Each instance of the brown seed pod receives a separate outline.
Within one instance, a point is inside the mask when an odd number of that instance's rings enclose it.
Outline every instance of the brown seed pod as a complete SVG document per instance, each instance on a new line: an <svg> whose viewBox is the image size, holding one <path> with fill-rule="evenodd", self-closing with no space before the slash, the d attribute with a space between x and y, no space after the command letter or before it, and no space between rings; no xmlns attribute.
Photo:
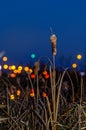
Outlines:
<svg viewBox="0 0 86 130"><path fill-rule="evenodd" d="M55 55L56 55L57 52L56 45L57 38L55 34L54 34L50 36L50 40L52 47L52 54Z"/></svg>

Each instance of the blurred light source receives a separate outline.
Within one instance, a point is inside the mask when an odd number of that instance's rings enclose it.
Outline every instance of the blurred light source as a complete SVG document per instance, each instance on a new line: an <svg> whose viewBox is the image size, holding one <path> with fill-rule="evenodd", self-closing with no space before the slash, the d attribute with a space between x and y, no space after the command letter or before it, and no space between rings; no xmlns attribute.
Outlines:
<svg viewBox="0 0 86 130"><path fill-rule="evenodd" d="M16 74L21 74L21 70L17 69L16 68L13 72Z"/></svg>
<svg viewBox="0 0 86 130"><path fill-rule="evenodd" d="M11 70L15 70L16 68L15 64L14 66L13 64L11 67Z"/></svg>
<svg viewBox="0 0 86 130"><path fill-rule="evenodd" d="M46 80L47 79L50 77L48 73L45 75Z"/></svg>
<svg viewBox="0 0 86 130"><path fill-rule="evenodd" d="M72 68L77 68L77 64L75 63L73 63L72 66Z"/></svg>
<svg viewBox="0 0 86 130"><path fill-rule="evenodd" d="M20 74L21 74L21 70L17 70L17 73Z"/></svg>
<svg viewBox="0 0 86 130"><path fill-rule="evenodd" d="M2 59L5 63L8 59L6 56L2 58Z"/></svg>
<svg viewBox="0 0 86 130"><path fill-rule="evenodd" d="M6 64L4 64L3 67L4 69L8 69L8 65Z"/></svg>
<svg viewBox="0 0 86 130"><path fill-rule="evenodd" d="M78 54L77 57L78 60L82 59L82 55L80 54Z"/></svg>
<svg viewBox="0 0 86 130"><path fill-rule="evenodd" d="M16 74L12 73L9 75L11 78L15 78L16 76Z"/></svg>
<svg viewBox="0 0 86 130"><path fill-rule="evenodd" d="M2 66L0 64L0 70L2 70Z"/></svg>
<svg viewBox="0 0 86 130"><path fill-rule="evenodd" d="M17 74L18 70L16 68L13 72L16 74Z"/></svg>
<svg viewBox="0 0 86 130"><path fill-rule="evenodd" d="M18 70L22 70L24 68L22 66L18 66Z"/></svg>
<svg viewBox="0 0 86 130"><path fill-rule="evenodd" d="M81 77L82 76L85 76L85 72L80 72Z"/></svg>
<svg viewBox="0 0 86 130"><path fill-rule="evenodd" d="M34 89L32 89L31 88L30 97L34 97L35 96Z"/></svg>
<svg viewBox="0 0 86 130"><path fill-rule="evenodd" d="M31 69L29 69L29 73L32 73L34 71Z"/></svg>
<svg viewBox="0 0 86 130"><path fill-rule="evenodd" d="M9 66L8 69L11 70L11 66Z"/></svg>
<svg viewBox="0 0 86 130"><path fill-rule="evenodd" d="M33 74L31 74L31 78L34 79L35 77L35 75Z"/></svg>
<svg viewBox="0 0 86 130"><path fill-rule="evenodd" d="M18 97L19 96L21 95L21 90L19 88L16 93Z"/></svg>
<svg viewBox="0 0 86 130"><path fill-rule="evenodd" d="M24 67L24 71L28 72L29 71L29 67L25 66L27 67Z"/></svg>
<svg viewBox="0 0 86 130"><path fill-rule="evenodd" d="M11 100L14 100L15 98L14 94L11 94L10 97Z"/></svg>
<svg viewBox="0 0 86 130"><path fill-rule="evenodd" d="M36 57L35 54L31 54L31 58L34 59Z"/></svg>
<svg viewBox="0 0 86 130"><path fill-rule="evenodd" d="M43 92L42 96L43 96L45 99L47 95L46 92Z"/></svg>
<svg viewBox="0 0 86 130"><path fill-rule="evenodd" d="M44 69L43 74L46 75L47 73L46 69L45 71Z"/></svg>

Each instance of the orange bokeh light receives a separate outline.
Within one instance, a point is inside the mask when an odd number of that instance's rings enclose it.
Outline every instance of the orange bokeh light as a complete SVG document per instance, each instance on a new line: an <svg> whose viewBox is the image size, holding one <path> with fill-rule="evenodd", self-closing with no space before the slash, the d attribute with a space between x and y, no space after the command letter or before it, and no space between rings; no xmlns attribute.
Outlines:
<svg viewBox="0 0 86 130"><path fill-rule="evenodd" d="M2 58L2 59L5 63L8 59L6 56Z"/></svg>
<svg viewBox="0 0 86 130"><path fill-rule="evenodd" d="M24 67L24 69L27 73L29 71L29 67L25 66L27 67Z"/></svg>
<svg viewBox="0 0 86 130"><path fill-rule="evenodd" d="M16 74L12 73L9 75L11 78L15 78L16 76Z"/></svg>
<svg viewBox="0 0 86 130"><path fill-rule="evenodd" d="M18 66L18 70L22 70L24 68L22 66Z"/></svg>
<svg viewBox="0 0 86 130"><path fill-rule="evenodd" d="M29 73L32 73L34 71L31 69L29 69Z"/></svg>
<svg viewBox="0 0 86 130"><path fill-rule="evenodd" d="M30 97L34 97L35 96L34 91L34 89L31 89L30 96Z"/></svg>
<svg viewBox="0 0 86 130"><path fill-rule="evenodd" d="M14 100L15 98L14 94L11 94L10 97L11 100Z"/></svg>
<svg viewBox="0 0 86 130"><path fill-rule="evenodd" d="M77 64L75 63L73 63L72 66L72 68L77 68Z"/></svg>
<svg viewBox="0 0 86 130"><path fill-rule="evenodd" d="M19 88L16 93L18 97L19 96L21 95L21 90Z"/></svg>
<svg viewBox="0 0 86 130"><path fill-rule="evenodd" d="M43 92L42 96L43 96L45 99L47 95L46 92Z"/></svg>
<svg viewBox="0 0 86 130"><path fill-rule="evenodd" d="M43 74L46 75L47 73L46 69L45 71L44 69Z"/></svg>

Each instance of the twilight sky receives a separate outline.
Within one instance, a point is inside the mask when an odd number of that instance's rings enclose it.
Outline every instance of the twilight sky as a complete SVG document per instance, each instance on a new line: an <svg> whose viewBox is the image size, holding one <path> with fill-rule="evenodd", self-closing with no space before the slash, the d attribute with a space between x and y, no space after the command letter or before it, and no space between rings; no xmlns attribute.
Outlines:
<svg viewBox="0 0 86 130"><path fill-rule="evenodd" d="M57 49L58 51L56 59L57 63L59 61L59 57L62 57L62 55L67 58L74 58L79 53L81 53L85 58L86 50L86 0L30 0L1 0L0 3L0 51L4 50L9 58L9 62L15 63L22 62L28 62L30 59L30 54L35 52L37 60L40 56L47 56L51 58L52 58L51 51L51 45L49 40L51 32L50 31L50 27L52 27L53 33L55 33L57 37Z"/></svg>

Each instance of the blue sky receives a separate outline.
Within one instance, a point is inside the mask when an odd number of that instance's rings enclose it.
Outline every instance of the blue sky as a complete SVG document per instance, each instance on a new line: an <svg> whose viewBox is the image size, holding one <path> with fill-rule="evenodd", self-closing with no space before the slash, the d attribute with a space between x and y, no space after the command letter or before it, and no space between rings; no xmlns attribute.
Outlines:
<svg viewBox="0 0 86 130"><path fill-rule="evenodd" d="M57 37L57 54L56 61L58 61L60 56L63 55L66 57L70 56L74 58L78 53L80 53L84 56L86 53L86 24L86 1L84 0L55 0L42 0L44 1L36 0L8 0L2 0L4 1L0 1L0 51L4 50L9 58L10 62L27 62L27 60L30 60L28 56L32 53L36 53L36 57L38 58L41 56L47 56L51 58L52 58L51 54L51 45L49 40L50 36L50 27L52 27L53 33L55 33Z"/></svg>

